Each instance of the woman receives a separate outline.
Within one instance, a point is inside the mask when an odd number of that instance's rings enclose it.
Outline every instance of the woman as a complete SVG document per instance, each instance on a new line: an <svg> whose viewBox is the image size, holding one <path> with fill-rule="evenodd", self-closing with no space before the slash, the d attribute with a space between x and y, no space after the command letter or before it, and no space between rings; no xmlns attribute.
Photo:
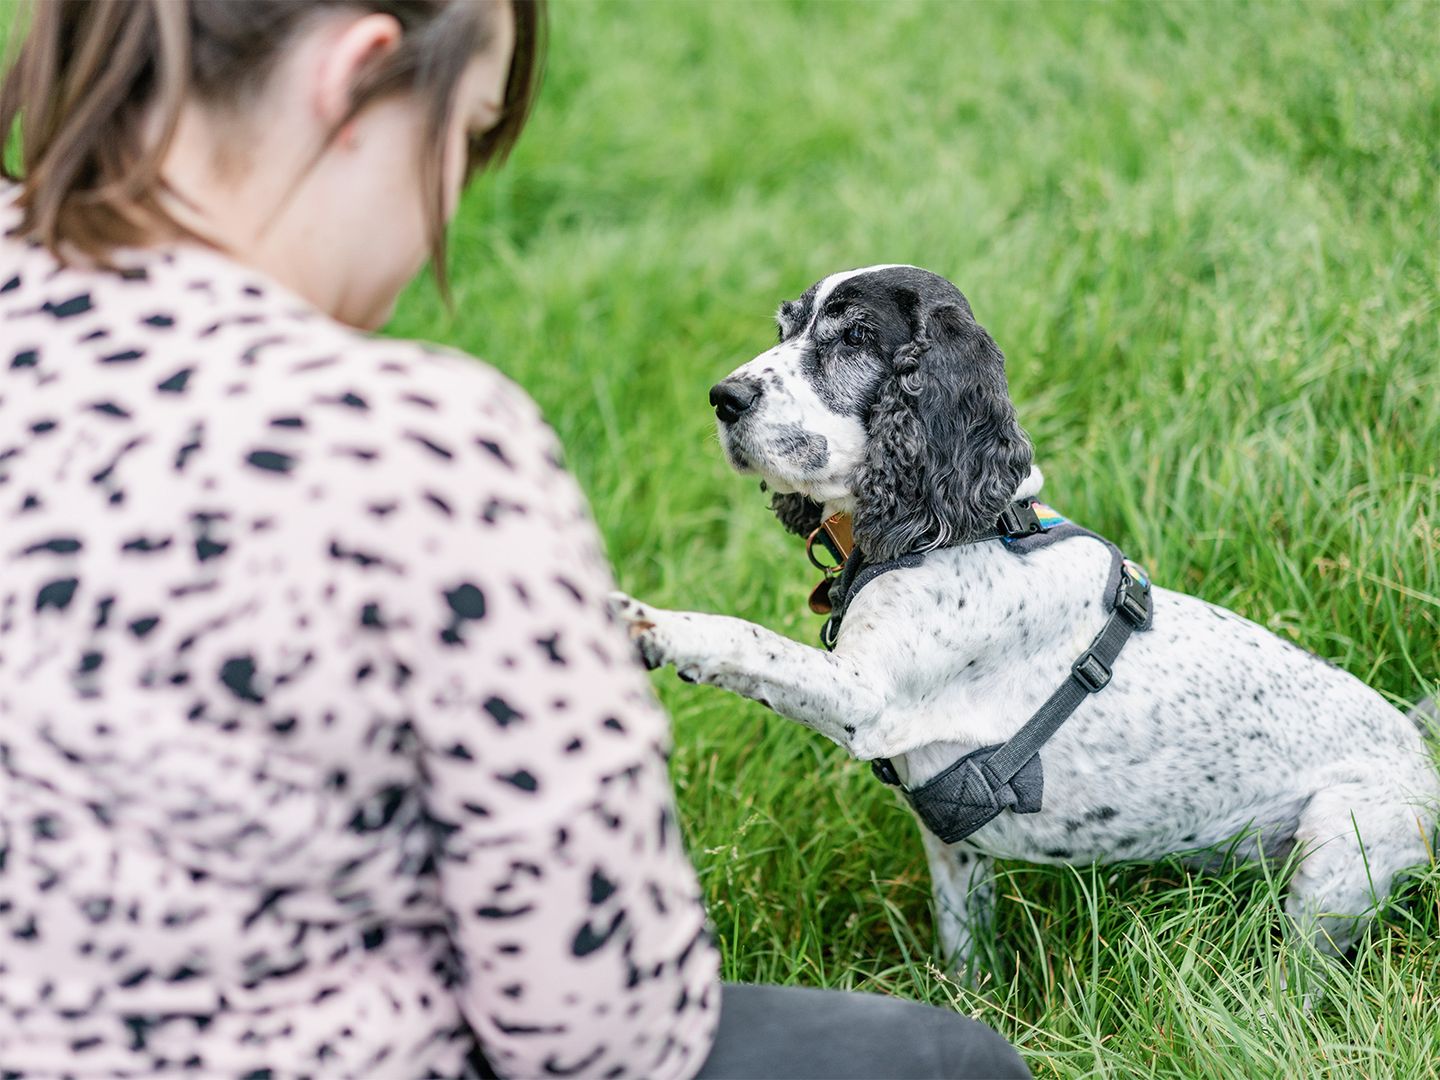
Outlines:
<svg viewBox="0 0 1440 1080"><path fill-rule="evenodd" d="M504 1075L1026 1075L995 1034L947 1012L857 995L720 986L696 879L680 844L665 767L666 720L603 601L612 584L582 498L530 400L491 370L466 358L370 337L428 255L443 279L445 226L469 173L506 156L536 94L543 16L536 3L385 0L195 3L41 4L0 94L0 132L19 125L22 149L0 207L0 821L0 1066L7 1076L450 1076L493 1068Z"/></svg>

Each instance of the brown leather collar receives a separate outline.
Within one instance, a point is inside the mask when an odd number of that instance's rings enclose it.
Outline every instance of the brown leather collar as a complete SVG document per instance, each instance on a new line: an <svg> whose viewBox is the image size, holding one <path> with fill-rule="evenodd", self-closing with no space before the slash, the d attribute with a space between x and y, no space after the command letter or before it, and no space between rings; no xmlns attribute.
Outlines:
<svg viewBox="0 0 1440 1080"><path fill-rule="evenodd" d="M849 514L837 513L828 518L808 536L806 548L807 555L813 565L822 571L824 576L810 594L809 603L811 610L818 614L829 614L833 609L828 595L831 581L842 570L854 547L852 518ZM837 561L833 564L821 561L814 550L818 540ZM822 531L826 539L821 540Z"/></svg>
<svg viewBox="0 0 1440 1080"><path fill-rule="evenodd" d="M833 609L829 594L833 579L842 572L854 549L853 524L850 514L838 513L826 519L808 536L806 550L810 562L825 575L809 595L809 606L816 614L830 614ZM1064 517L1031 497L1013 503L1005 508L992 529L966 542L976 542L994 539L1018 539L1042 532L1066 521ZM833 564L820 559L816 552L817 543L835 560Z"/></svg>

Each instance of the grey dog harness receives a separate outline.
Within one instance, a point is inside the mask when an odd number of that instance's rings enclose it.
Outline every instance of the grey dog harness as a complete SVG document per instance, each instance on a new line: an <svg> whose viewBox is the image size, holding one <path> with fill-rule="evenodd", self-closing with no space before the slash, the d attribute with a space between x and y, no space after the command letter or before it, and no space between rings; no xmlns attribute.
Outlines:
<svg viewBox="0 0 1440 1080"><path fill-rule="evenodd" d="M1110 617L1088 647L1072 665L1070 675L1008 742L973 750L916 789L904 788L890 759L872 760L872 770L881 781L899 788L926 826L945 843L954 843L977 831L1007 809L1015 813L1035 813L1041 809L1043 774L1039 751L1088 695L1100 692L1110 681L1115 661L1133 632L1148 630L1154 621L1150 578L1110 541L1071 522L1035 500L1025 500L1008 507L994 530L969 542L999 540L1009 552L1022 555L1080 535L1102 542L1111 553L1111 567L1103 598ZM832 612L820 635L827 649L833 649L846 610L862 588L883 573L921 565L926 555L912 554L881 563L866 564L860 551L853 551L831 588Z"/></svg>

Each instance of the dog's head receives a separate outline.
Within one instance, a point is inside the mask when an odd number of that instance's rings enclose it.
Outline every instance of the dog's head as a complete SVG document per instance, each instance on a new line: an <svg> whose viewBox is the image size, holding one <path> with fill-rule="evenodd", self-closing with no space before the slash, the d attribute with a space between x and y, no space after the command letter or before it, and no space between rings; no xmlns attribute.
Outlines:
<svg viewBox="0 0 1440 1080"><path fill-rule="evenodd" d="M912 266L879 266L830 275L778 309L779 344L742 366L710 390L721 440L733 468L760 475L774 493L774 509L786 527L803 534L818 525L823 504L852 510L857 544L875 561L960 542L991 527L1031 471L1031 447L1009 401L1002 352L974 318L966 298L945 278Z"/></svg>

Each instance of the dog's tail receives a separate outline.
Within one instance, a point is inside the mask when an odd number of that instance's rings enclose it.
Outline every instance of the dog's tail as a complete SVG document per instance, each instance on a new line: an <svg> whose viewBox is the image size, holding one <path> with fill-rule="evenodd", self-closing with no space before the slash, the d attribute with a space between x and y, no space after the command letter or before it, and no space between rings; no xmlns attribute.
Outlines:
<svg viewBox="0 0 1440 1080"><path fill-rule="evenodd" d="M1432 697L1419 703L1407 714L1423 735L1432 738L1440 738L1440 699Z"/></svg>

